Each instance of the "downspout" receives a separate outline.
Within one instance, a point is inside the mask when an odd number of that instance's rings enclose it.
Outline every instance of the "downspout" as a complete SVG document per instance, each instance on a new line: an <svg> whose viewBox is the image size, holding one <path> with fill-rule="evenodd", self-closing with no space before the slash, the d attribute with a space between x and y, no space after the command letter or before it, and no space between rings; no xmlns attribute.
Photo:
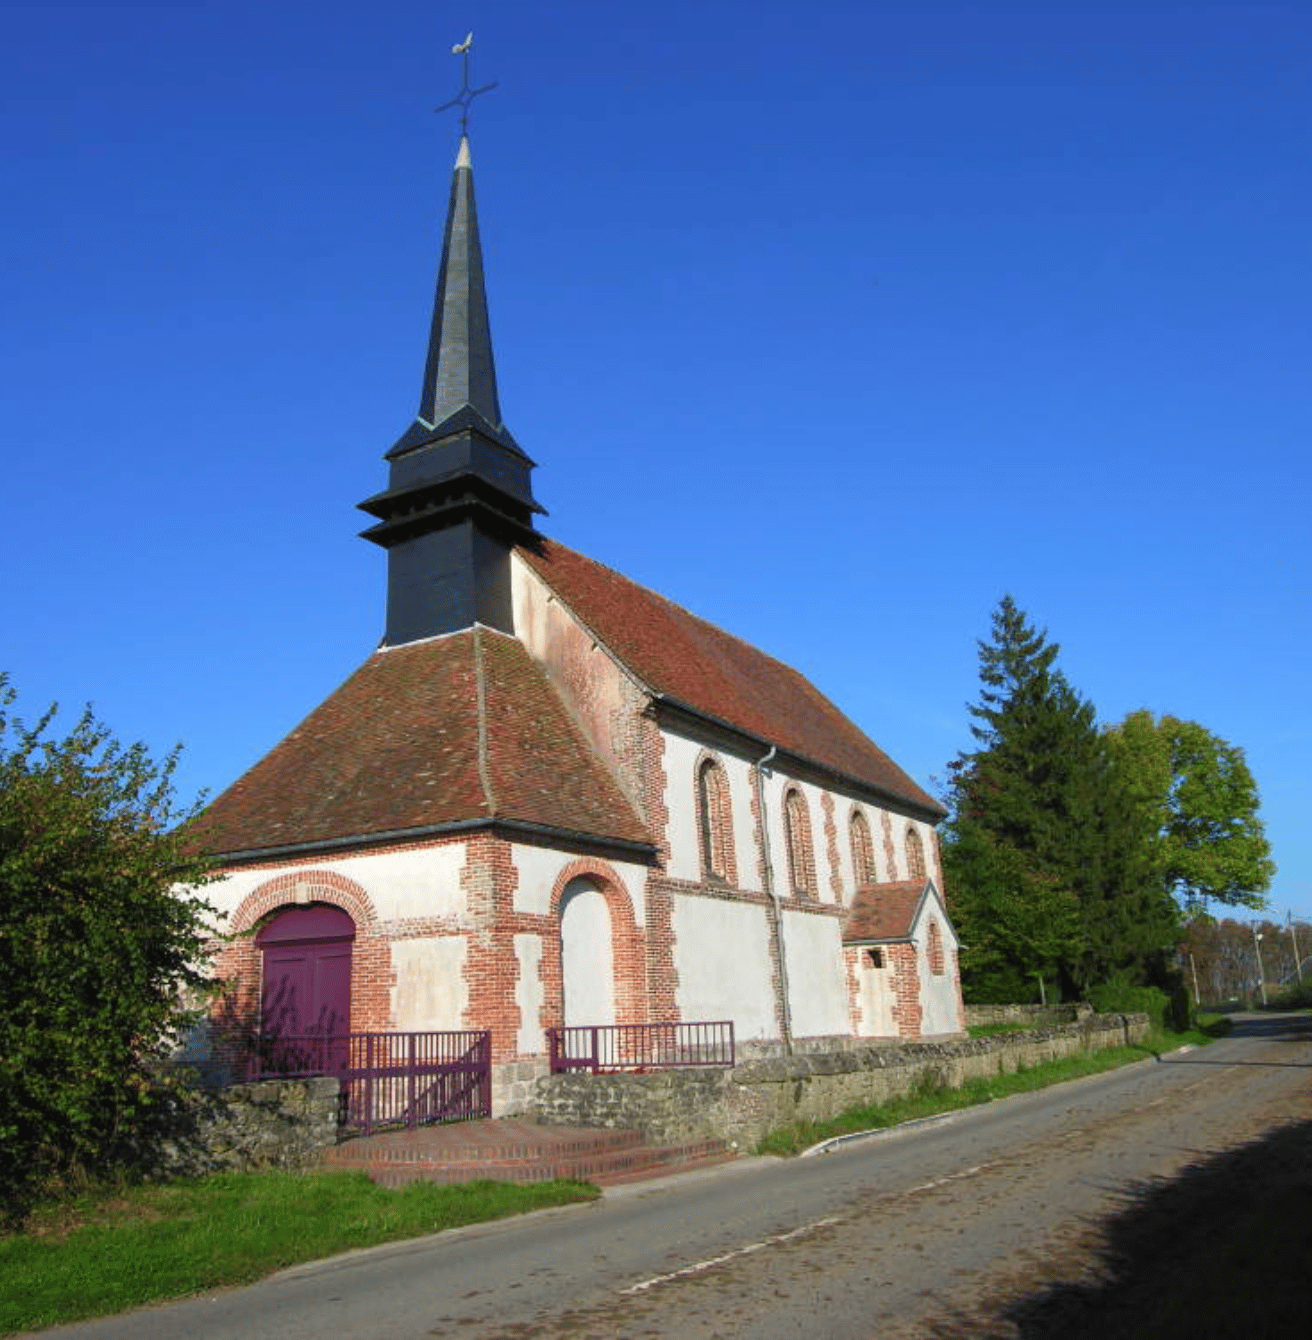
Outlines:
<svg viewBox="0 0 1312 1340"><path fill-rule="evenodd" d="M770 853L770 840L764 779L766 766L777 754L777 746L771 745L769 751L755 763L758 802L760 813L765 892L771 900L773 915L773 930L779 969L781 1020L785 1053L791 1056L793 1048L784 930L780 897L775 884Z"/></svg>

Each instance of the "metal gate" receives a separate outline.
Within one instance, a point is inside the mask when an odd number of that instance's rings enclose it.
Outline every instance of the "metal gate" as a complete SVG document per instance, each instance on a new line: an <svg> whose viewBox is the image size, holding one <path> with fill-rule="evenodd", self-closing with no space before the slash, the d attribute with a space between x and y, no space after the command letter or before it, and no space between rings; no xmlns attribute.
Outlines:
<svg viewBox="0 0 1312 1340"><path fill-rule="evenodd" d="M250 1079L335 1076L341 1081L341 1124L367 1136L380 1128L403 1126L412 1130L423 1124L474 1119L491 1115L491 1032L471 1030L454 1032L318 1034L261 1038L250 1068Z"/></svg>

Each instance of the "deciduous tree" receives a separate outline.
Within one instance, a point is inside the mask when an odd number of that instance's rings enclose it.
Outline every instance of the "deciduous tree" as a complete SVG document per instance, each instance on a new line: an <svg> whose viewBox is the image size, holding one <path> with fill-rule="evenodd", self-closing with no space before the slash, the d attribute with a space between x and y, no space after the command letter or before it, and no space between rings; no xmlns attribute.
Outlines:
<svg viewBox="0 0 1312 1340"><path fill-rule="evenodd" d="M91 1168L113 1157L137 1136L161 1092L157 1063L183 1019L185 994L205 987L202 962L207 907L195 890L206 881L206 862L187 844L186 823L195 810L176 807L172 780L178 752L156 763L141 744L123 746L89 709L62 738L52 731L54 708L29 727L12 715L13 693L0 675L0 1197L13 1208L36 1181L77 1165Z"/></svg>
<svg viewBox="0 0 1312 1340"><path fill-rule="evenodd" d="M1261 909L1275 869L1259 812L1259 793L1242 750L1196 723L1167 715L1157 718L1147 710L1133 713L1109 732L1133 795L1144 806L1155 836L1154 857L1162 884L1181 906L1196 912L1210 902Z"/></svg>

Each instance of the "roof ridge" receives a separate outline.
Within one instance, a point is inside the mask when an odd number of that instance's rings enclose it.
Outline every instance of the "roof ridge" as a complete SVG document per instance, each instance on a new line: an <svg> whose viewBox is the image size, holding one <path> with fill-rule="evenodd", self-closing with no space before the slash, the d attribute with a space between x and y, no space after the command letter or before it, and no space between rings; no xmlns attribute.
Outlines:
<svg viewBox="0 0 1312 1340"><path fill-rule="evenodd" d="M488 817L495 817L498 813L496 798L491 779L488 755L487 709L486 698L485 669L481 640L482 628L475 624L472 641L474 656L477 728L477 760L479 776L484 795Z"/></svg>
<svg viewBox="0 0 1312 1340"><path fill-rule="evenodd" d="M753 654L769 661L803 684L816 696L829 702L823 693L798 669L774 654L759 647L742 636L697 613L665 594L630 577L609 565L549 537L543 537L543 557L550 558L549 549L559 549L613 576L626 585L633 586L721 636L739 644Z"/></svg>

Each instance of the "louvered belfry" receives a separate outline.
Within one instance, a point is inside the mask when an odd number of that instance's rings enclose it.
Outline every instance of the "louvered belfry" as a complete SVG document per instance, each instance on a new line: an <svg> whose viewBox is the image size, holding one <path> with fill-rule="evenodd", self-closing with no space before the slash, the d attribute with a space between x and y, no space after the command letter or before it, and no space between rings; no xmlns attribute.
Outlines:
<svg viewBox="0 0 1312 1340"><path fill-rule="evenodd" d="M453 175L418 416L386 455L390 465L389 487L359 505L379 521L362 534L388 551L387 613L384 646L395 646L480 625L511 633L510 550L517 544L535 544L534 516L544 510L534 500L530 479L533 464L503 424L498 398L468 139L462 138Z"/></svg>

